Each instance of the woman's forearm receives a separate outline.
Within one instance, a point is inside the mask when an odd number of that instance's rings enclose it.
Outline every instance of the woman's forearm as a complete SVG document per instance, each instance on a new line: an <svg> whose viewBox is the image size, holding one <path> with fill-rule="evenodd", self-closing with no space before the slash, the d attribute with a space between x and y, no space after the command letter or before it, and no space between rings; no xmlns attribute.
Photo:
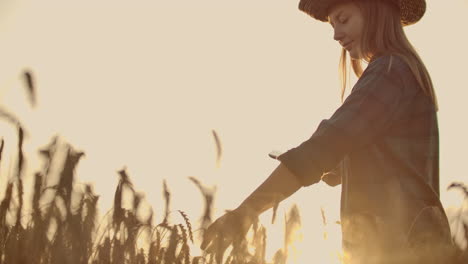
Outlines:
<svg viewBox="0 0 468 264"><path fill-rule="evenodd" d="M284 165L280 164L262 184L247 198L243 201L239 208L250 211L253 214L258 215L271 208L277 203L278 203L290 196L302 187L295 175L292 174Z"/></svg>

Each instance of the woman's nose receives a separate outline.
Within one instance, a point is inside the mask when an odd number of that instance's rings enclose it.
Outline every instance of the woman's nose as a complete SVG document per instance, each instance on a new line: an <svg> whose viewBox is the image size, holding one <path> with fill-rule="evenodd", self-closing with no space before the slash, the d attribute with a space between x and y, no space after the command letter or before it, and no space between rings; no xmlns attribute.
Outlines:
<svg viewBox="0 0 468 264"><path fill-rule="evenodd" d="M343 39L344 38L344 34L343 31L340 30L339 27L335 27L334 30L334 40L339 41Z"/></svg>

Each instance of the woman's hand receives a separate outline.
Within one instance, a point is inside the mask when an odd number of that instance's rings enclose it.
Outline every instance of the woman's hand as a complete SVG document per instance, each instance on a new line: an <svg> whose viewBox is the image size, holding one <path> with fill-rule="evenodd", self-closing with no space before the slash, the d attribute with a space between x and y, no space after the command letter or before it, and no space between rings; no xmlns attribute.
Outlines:
<svg viewBox="0 0 468 264"><path fill-rule="evenodd" d="M209 253L222 253L226 250L228 246L243 239L253 223L255 218L257 217L254 211L245 207L240 207L232 211L227 212L208 227L204 234L203 242L200 249L205 250Z"/></svg>
<svg viewBox="0 0 468 264"><path fill-rule="evenodd" d="M233 243L241 242L252 225L257 219L258 215L274 206L301 188L302 186L297 177L290 172L284 165L280 164L262 184L248 197L247 197L237 209L228 212L215 221L205 232L201 248L208 253L215 253L220 257L227 247Z"/></svg>
<svg viewBox="0 0 468 264"><path fill-rule="evenodd" d="M341 184L341 176L338 175L332 172L330 172L323 175L322 174L321 180L325 182L328 185L332 187L336 186L340 184Z"/></svg>

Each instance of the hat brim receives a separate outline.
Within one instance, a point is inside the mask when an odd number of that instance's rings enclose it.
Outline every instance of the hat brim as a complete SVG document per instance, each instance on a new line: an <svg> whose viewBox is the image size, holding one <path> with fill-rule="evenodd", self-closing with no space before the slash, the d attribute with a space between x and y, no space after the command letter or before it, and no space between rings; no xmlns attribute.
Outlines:
<svg viewBox="0 0 468 264"><path fill-rule="evenodd" d="M415 24L417 22L422 18L426 10L426 0L387 0L397 5L400 9L401 23L404 26ZM316 19L324 22L328 22L328 12L331 7L336 4L343 2L349 1L351 0L300 0L299 5L299 9L312 17Z"/></svg>

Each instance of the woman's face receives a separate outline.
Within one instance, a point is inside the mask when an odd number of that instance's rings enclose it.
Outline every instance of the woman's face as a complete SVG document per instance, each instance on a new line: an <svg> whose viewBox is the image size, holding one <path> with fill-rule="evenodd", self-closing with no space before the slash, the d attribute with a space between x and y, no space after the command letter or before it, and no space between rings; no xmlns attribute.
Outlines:
<svg viewBox="0 0 468 264"><path fill-rule="evenodd" d="M334 39L339 42L339 44L347 50L353 59L358 59L362 58L362 54L360 54L361 37L363 33L364 21L363 15L358 7L355 3L351 2L347 2L339 4L332 7L329 12L329 20L334 30Z"/></svg>

